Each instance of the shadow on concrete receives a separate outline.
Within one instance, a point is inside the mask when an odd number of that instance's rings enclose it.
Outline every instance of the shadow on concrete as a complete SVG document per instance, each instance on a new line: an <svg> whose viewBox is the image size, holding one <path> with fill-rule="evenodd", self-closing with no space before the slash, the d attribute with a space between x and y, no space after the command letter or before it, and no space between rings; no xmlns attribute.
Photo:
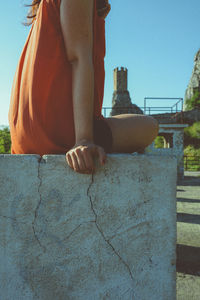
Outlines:
<svg viewBox="0 0 200 300"><path fill-rule="evenodd" d="M189 214L185 213L177 213L177 222L181 222L195 224L200 224L200 215Z"/></svg>
<svg viewBox="0 0 200 300"><path fill-rule="evenodd" d="M177 185L180 186L178 185L183 186L200 186L200 177L190 176L184 176L184 179L178 180Z"/></svg>
<svg viewBox="0 0 200 300"><path fill-rule="evenodd" d="M199 247L195 247L178 244L177 247L176 252L177 256L176 265L177 272L193 275L198 276L200 276L200 249Z"/></svg>
<svg viewBox="0 0 200 300"><path fill-rule="evenodd" d="M186 202L191 203L199 203L200 205L200 199L198 200L199 199L194 199L182 198L178 198L177 196L177 202L184 202L188 203Z"/></svg>

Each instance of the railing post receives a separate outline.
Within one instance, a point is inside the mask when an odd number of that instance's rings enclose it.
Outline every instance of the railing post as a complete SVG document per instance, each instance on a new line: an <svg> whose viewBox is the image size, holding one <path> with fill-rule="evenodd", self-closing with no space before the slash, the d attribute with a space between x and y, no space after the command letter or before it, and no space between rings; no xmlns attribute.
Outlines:
<svg viewBox="0 0 200 300"><path fill-rule="evenodd" d="M181 98L181 103L182 109L181 109L183 112L183 98Z"/></svg>

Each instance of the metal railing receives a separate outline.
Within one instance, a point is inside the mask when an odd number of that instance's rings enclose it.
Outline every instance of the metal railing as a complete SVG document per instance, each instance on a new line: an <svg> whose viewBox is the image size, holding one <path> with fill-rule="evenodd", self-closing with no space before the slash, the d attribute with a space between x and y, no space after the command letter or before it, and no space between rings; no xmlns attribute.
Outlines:
<svg viewBox="0 0 200 300"><path fill-rule="evenodd" d="M102 113L104 117L106 117L110 116L110 114L113 108L111 107L103 107L102 109ZM126 113L128 112L126 111L133 109L133 107L114 107L115 112L116 111L119 111L119 115L121 112ZM142 109L141 107L138 108Z"/></svg>
<svg viewBox="0 0 200 300"><path fill-rule="evenodd" d="M174 110L174 106L170 107L154 107L150 106L152 107L141 107L143 108L139 107L144 111L144 114L149 115L153 114L166 113L174 113L174 114L178 112L181 112L182 110L177 108L175 109Z"/></svg>
<svg viewBox="0 0 200 300"><path fill-rule="evenodd" d="M145 97L144 100L144 114L147 114L147 110L149 115L153 111L163 111L173 113L175 113L183 111L183 98L179 98L157 97ZM166 100L164 101L168 100L172 101L179 100L176 103L169 107L156 107L148 106L147 108L147 101L149 100L155 100L159 101Z"/></svg>
<svg viewBox="0 0 200 300"><path fill-rule="evenodd" d="M147 115L163 113L175 113L183 111L183 98L172 98L154 97L145 97L144 100L144 107L139 107L143 112L143 113ZM147 100L174 100L172 101L178 100L176 103L171 106L147 106ZM120 106L118 107L114 107L115 112L116 111L119 110L119 112L127 113L129 109L130 111L134 108L132 107L126 107ZM105 116L103 117L108 117L110 114L112 110L112 107L103 107L102 110L102 114Z"/></svg>
<svg viewBox="0 0 200 300"><path fill-rule="evenodd" d="M173 113L180 112L182 111L177 109L175 112L172 107L149 107L143 108L145 107L139 107L143 112L144 114L149 115L154 114ZM126 113L127 113L129 109L130 112L133 108L134 107L114 107L115 112L116 111L118 110L121 114L121 112ZM103 107L102 109L102 113L104 117L108 117L110 114L112 110L112 107Z"/></svg>
<svg viewBox="0 0 200 300"><path fill-rule="evenodd" d="M184 155L184 167L185 171L200 171L200 156L196 156Z"/></svg>

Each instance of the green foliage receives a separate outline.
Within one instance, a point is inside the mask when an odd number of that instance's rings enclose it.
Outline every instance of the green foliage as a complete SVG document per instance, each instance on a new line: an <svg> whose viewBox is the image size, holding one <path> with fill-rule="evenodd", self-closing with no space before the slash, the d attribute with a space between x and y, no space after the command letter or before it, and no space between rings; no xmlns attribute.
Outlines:
<svg viewBox="0 0 200 300"><path fill-rule="evenodd" d="M184 129L184 155L188 157L186 158L185 156L184 160L184 163L185 169L192 171L199 171L200 169L200 122L196 122L192 124L194 125L188 127Z"/></svg>
<svg viewBox="0 0 200 300"><path fill-rule="evenodd" d="M186 110L191 110L195 108L199 108L200 110L200 92L198 91L196 91L193 96L192 98L188 99L187 98L185 102L186 106Z"/></svg>
<svg viewBox="0 0 200 300"><path fill-rule="evenodd" d="M194 171L199 171L200 169L200 148L198 149L197 149L192 145L188 145L184 150L184 156L188 156L186 161L186 157L185 157L184 160L185 170L187 166L187 170Z"/></svg>
<svg viewBox="0 0 200 300"><path fill-rule="evenodd" d="M184 129L184 146L192 145L196 148L200 148L200 122L196 122L192 124L194 125L188 127Z"/></svg>
<svg viewBox="0 0 200 300"><path fill-rule="evenodd" d="M164 148L164 137L162 136L157 136L154 142L155 142L155 148Z"/></svg>
<svg viewBox="0 0 200 300"><path fill-rule="evenodd" d="M187 146L184 150L184 155L196 156L200 156L200 148L198 149L197 149L192 145Z"/></svg>
<svg viewBox="0 0 200 300"><path fill-rule="evenodd" d="M193 123L193 125L188 127L184 129L185 134L193 138L200 139L200 121L198 122Z"/></svg>
<svg viewBox="0 0 200 300"><path fill-rule="evenodd" d="M11 149L11 143L10 132L8 127L2 127L0 130L0 153L3 154L9 154Z"/></svg>

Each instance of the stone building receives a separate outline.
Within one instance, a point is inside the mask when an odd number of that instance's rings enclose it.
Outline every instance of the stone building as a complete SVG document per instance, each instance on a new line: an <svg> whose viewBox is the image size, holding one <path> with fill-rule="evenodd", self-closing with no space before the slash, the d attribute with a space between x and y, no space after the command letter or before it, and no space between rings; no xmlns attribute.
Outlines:
<svg viewBox="0 0 200 300"><path fill-rule="evenodd" d="M185 101L188 99L192 98L197 91L200 92L200 49L199 49L196 54L194 58L194 67L192 73L192 75L185 93L184 105L183 109L185 112L186 108L186 104Z"/></svg>
<svg viewBox="0 0 200 300"><path fill-rule="evenodd" d="M122 68L115 68L114 71L114 89L112 101L112 110L110 114L111 116L119 114L130 113L139 114L143 114L143 111L136 105L131 102L131 100L129 92L127 88L127 76L128 72L127 68L126 68L120 67Z"/></svg>
<svg viewBox="0 0 200 300"><path fill-rule="evenodd" d="M164 139L164 148L155 148L155 142L154 142L149 146L145 149L145 153L150 153L160 155L174 155L177 159L177 175L178 179L183 179L184 177L184 128L188 127L188 125L186 124L159 124L159 133L158 135L163 137Z"/></svg>

